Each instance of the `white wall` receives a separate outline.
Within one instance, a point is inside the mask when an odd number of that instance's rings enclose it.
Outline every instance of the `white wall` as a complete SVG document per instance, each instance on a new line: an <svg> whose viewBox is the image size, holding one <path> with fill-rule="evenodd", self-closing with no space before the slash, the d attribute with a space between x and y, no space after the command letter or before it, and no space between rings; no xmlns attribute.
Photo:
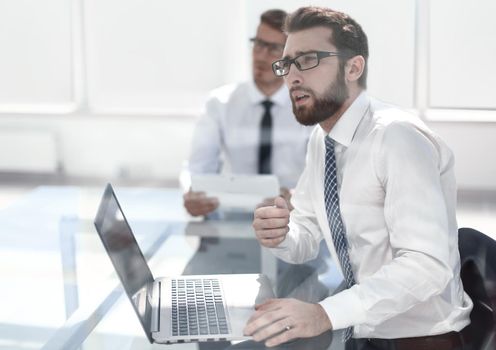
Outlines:
<svg viewBox="0 0 496 350"><path fill-rule="evenodd" d="M70 0L0 1L0 130L40 130L54 134L56 141L56 157L67 175L111 178L121 176L152 180L176 178L188 153L193 129L208 90L221 84L249 77L249 37L253 36L260 13L267 8L280 7L290 11L308 2L296 0L254 0L236 1L224 0L171 2L159 0ZM496 122L475 122L480 119L496 121L491 109L496 106L491 87L496 81L496 71L491 63L496 57L496 47L486 39L496 36L496 26L484 22L494 6L492 0L473 0L468 8L463 0L440 0L431 6L421 0L377 0L373 2L361 0L313 1L317 5L331 6L349 13L362 25L369 37L370 51L369 91L373 95L406 108L419 108L423 117L443 114L448 121L428 121L432 128L440 134L454 150L459 184L463 188L496 189L496 163L491 151L496 148ZM7 144L0 136L0 148L14 150L24 148L25 144ZM37 163L37 149L23 153L24 161ZM428 23L427 40L419 35L418 23ZM454 107L453 113L433 107ZM419 105L419 94L425 96L425 104ZM466 32L460 29L459 22L471 29ZM463 122L453 122L455 114ZM484 35L477 36L479 27ZM424 21L418 21L419 11ZM425 77L417 78L425 70Z"/></svg>
<svg viewBox="0 0 496 350"><path fill-rule="evenodd" d="M188 156L191 140L192 132L196 119L190 115L162 117L110 116L77 114L70 117L64 116L4 116L0 121L1 129L13 130L14 126L20 135L24 131L31 133L34 128L41 131L52 130L57 141L57 156L61 162L65 174L70 176L95 178L100 177L106 179L122 178L160 180L170 180L177 179L179 172ZM34 147L29 154L33 160L43 155ZM10 149L18 149L29 145L10 144ZM23 169L28 172L34 169Z"/></svg>
<svg viewBox="0 0 496 350"><path fill-rule="evenodd" d="M455 108L496 109L496 67L494 63L496 58L496 24L493 17L496 12L496 1L486 0L465 1L459 0L438 0L431 2L429 55L430 61L430 106L441 108ZM442 25L438 22L442 17Z"/></svg>
<svg viewBox="0 0 496 350"><path fill-rule="evenodd" d="M455 156L455 169L459 188L466 189L474 189L483 190L487 189L496 190L496 158L494 154L496 147L496 123L484 123L480 122L476 123L462 122L428 122L429 126L440 135L453 151Z"/></svg>
<svg viewBox="0 0 496 350"><path fill-rule="evenodd" d="M85 46L87 58L88 104L92 111L115 112L182 109L196 108L201 105L203 95L208 90L231 79L229 71L234 66L227 61L234 56L226 52L237 47L230 34L230 28L241 26L237 23L239 2L226 0L202 1L177 1L171 6L171 1L153 0L144 2L139 0L88 0L84 2ZM247 39L243 46L247 47Z"/></svg>
<svg viewBox="0 0 496 350"><path fill-rule="evenodd" d="M71 11L70 2L65 0L51 0L43 1L27 0L5 1L1 0L0 5L0 111L8 111L21 106L28 108L32 106L61 105L69 105L73 100L72 53L71 22Z"/></svg>

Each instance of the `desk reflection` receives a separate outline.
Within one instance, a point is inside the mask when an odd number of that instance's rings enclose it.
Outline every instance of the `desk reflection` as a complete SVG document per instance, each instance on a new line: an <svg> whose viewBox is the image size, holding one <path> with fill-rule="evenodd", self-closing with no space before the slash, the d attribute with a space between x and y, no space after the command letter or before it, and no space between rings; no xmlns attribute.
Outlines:
<svg viewBox="0 0 496 350"><path fill-rule="evenodd" d="M274 347L268 348L262 343L251 341L247 341L226 347L223 349L229 350L268 349L272 349L276 350L280 349L291 350L311 350L338 349L338 347L331 347L333 340L333 332L327 332L315 337L303 339L299 339ZM339 343L340 339L336 339L335 343Z"/></svg>
<svg viewBox="0 0 496 350"><path fill-rule="evenodd" d="M251 220L215 220L211 219L200 222L190 222L186 225L184 233L187 236L195 236L200 237L200 244L198 249L184 269L183 274L239 273L251 273L264 272L263 265L261 261L262 252L265 248L261 247L255 237L251 224ZM272 264L275 264L276 273L274 287L274 294L280 298L293 298L309 302L317 302L328 296L331 288L324 285L319 279L319 274L328 270L327 264L324 260L325 254L321 254L312 262L296 265L288 264L272 256ZM299 339L271 349L328 349L332 341L332 332L327 332L317 337L306 339ZM202 350L217 349L265 349L264 343L247 341L235 344L227 342L205 343L199 343L197 348ZM342 344L336 344L338 350Z"/></svg>

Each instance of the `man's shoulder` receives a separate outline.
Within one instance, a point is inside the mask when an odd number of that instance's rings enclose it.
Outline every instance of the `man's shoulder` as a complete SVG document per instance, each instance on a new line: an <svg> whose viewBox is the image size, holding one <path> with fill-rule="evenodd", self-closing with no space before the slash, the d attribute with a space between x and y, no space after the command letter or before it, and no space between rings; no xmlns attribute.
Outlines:
<svg viewBox="0 0 496 350"><path fill-rule="evenodd" d="M386 103L372 98L371 105L372 119L377 129L382 129L389 132L396 130L409 129L418 129L428 131L429 129L416 113L391 104Z"/></svg>
<svg viewBox="0 0 496 350"><path fill-rule="evenodd" d="M239 82L235 83L232 83L220 86L212 90L209 95L209 100L216 100L222 103L226 103L230 100L237 97L237 96L241 96L247 93L248 89L248 82Z"/></svg>
<svg viewBox="0 0 496 350"><path fill-rule="evenodd" d="M393 105L380 102L372 104L373 111L372 111L374 127L372 128L375 139L379 141L383 148L389 151L386 153L394 152L402 152L406 149L418 147L425 145L434 146L439 149L446 147L444 143L435 132L430 129L421 119L417 114Z"/></svg>

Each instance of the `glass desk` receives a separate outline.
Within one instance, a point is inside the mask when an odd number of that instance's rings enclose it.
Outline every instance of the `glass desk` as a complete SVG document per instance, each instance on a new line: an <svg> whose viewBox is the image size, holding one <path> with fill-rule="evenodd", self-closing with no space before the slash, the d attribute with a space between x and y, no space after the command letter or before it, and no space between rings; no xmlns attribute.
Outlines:
<svg viewBox="0 0 496 350"><path fill-rule="evenodd" d="M122 289L108 257L93 226L93 219L104 188L51 187L47 186L36 189L11 206L0 212L0 261L1 265L0 348L18 349L145 349L165 346L149 344L136 316ZM225 217L221 220L194 221L184 212L180 190L174 189L116 188L116 194L141 248L147 257L154 276L219 273L265 273L273 282L276 294L311 301L319 301L339 284L341 277L325 255L306 265L294 266L278 262L271 253L260 247L254 238L250 220ZM296 341L282 347L292 349L342 349L341 336L333 335L338 341L331 342L332 334L324 334L316 338ZM226 342L169 345L175 349L240 349L263 348L262 344L247 342L233 344Z"/></svg>

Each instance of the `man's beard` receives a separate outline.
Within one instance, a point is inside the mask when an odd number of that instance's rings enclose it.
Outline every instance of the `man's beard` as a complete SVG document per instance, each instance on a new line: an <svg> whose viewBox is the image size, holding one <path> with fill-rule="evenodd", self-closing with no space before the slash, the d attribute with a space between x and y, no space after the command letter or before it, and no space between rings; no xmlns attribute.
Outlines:
<svg viewBox="0 0 496 350"><path fill-rule="evenodd" d="M335 82L328 87L322 98L317 98L313 91L305 88L295 88L299 91L302 91L309 95L313 98L314 102L312 106L309 107L305 106L296 106L294 98L292 98L293 112L298 122L303 125L307 126L311 126L324 121L336 113L343 105L349 96L349 92L344 80L344 70L340 69L337 74Z"/></svg>

